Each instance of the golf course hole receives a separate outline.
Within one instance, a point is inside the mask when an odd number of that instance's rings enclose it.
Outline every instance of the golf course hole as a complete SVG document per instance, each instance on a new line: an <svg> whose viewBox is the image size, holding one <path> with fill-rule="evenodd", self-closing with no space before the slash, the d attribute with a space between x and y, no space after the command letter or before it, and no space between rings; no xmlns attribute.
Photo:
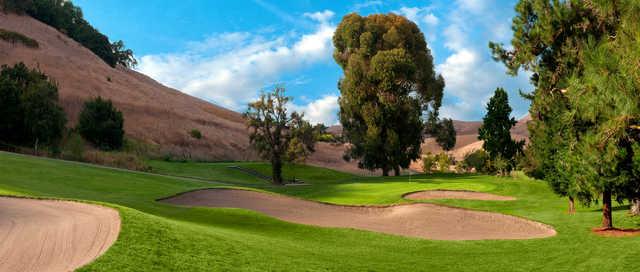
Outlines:
<svg viewBox="0 0 640 272"><path fill-rule="evenodd" d="M351 228L405 236L441 240L521 239L541 238L553 236L557 233L551 226L517 217L497 213L469 210L426 203L420 203L383 206L344 206L311 201L275 194L233 189L204 189L184 193L171 197L159 200L166 203L187 206L199 206L221 208L238 208L251 210L286 221L295 223L325 227Z"/></svg>
<svg viewBox="0 0 640 272"><path fill-rule="evenodd" d="M27 198L0 197L0 250L0 271L72 271L92 261L105 252L117 239L120 229L120 220L119 213L113 209L100 206L68 201L25 199Z"/></svg>
<svg viewBox="0 0 640 272"><path fill-rule="evenodd" d="M511 201L517 199L514 197L497 195L488 193L476 192L472 191L454 190L426 190L422 191L414 192L403 195L404 199L417 200L440 199L457 199L476 200L499 201Z"/></svg>

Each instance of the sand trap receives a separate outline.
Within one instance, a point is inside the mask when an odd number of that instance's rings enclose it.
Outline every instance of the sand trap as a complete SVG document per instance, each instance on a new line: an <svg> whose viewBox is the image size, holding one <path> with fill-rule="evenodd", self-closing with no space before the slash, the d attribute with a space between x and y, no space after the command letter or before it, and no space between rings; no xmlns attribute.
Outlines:
<svg viewBox="0 0 640 272"><path fill-rule="evenodd" d="M67 201L41 200L17 198L0 197L0 271L72 271L90 262L106 251L116 241L120 228L120 220L118 212L112 209L100 206Z"/></svg>
<svg viewBox="0 0 640 272"><path fill-rule="evenodd" d="M353 228L406 236L440 240L520 239L540 238L552 236L557 234L553 228L544 224L512 216L488 212L474 211L432 204L422 203L381 207L349 206L332 205L273 194L231 189L208 189L189 192L165 199L160 201L178 205L238 208L253 210L282 220L296 223L328 227L334 227Z"/></svg>
<svg viewBox="0 0 640 272"><path fill-rule="evenodd" d="M456 199L479 200L484 200L507 201L516 200L516 198L508 196L503 196L486 193L476 192L470 191L448 190L428 190L424 191L409 193L405 195L404 194L404 198L414 200L439 199Z"/></svg>

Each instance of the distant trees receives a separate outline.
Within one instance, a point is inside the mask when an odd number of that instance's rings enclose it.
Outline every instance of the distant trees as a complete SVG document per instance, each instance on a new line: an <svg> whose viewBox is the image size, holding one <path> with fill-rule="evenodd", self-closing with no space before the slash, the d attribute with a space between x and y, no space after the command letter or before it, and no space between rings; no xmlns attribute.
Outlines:
<svg viewBox="0 0 640 272"><path fill-rule="evenodd" d="M344 17L337 28L333 38L335 48L334 58L343 70L345 75L338 83L341 94L340 103L340 121L343 126L343 135L350 144L350 148L345 152L345 159L359 159L359 167L367 169L381 169L385 176L392 169L396 175L400 175L400 168L407 168L410 162L420 156L420 147L423 137L423 122L421 117L423 113L437 111L441 103L444 79L434 73L433 60L422 33L414 23L401 16L393 14L362 17L353 13Z"/></svg>
<svg viewBox="0 0 640 272"><path fill-rule="evenodd" d="M122 147L124 140L124 128L123 130L124 119L122 113L115 108L111 100L105 100L100 97L85 102L84 107L80 114L77 129L84 139L91 143L96 147L103 150L116 150Z"/></svg>
<svg viewBox="0 0 640 272"><path fill-rule="evenodd" d="M250 141L253 147L257 150L261 157L271 162L273 183L279 185L284 184L282 173L282 169L283 161L298 161L302 160L311 153L315 151L314 147L315 139L312 126L308 122L303 119L303 115L296 112L287 113L287 104L292 98L285 96L285 91L284 87L276 86L273 91L265 94L263 93L258 100L249 104L249 108L244 114L248 126L251 131L250 136Z"/></svg>
<svg viewBox="0 0 640 272"><path fill-rule="evenodd" d="M0 141L13 145L32 145L37 153L39 146L57 147L63 134L66 122L66 115L58 103L58 93L57 86L44 74L34 69L29 69L21 62L12 67L2 66L0 74Z"/></svg>
<svg viewBox="0 0 640 272"><path fill-rule="evenodd" d="M611 208L613 198L619 201L629 199L636 204L640 188L637 162L640 157L640 107L638 103L640 91L640 77L637 67L640 56L637 47L640 23L637 19L640 8L640 2L631 0L611 1L569 1L521 0L516 7L517 16L513 19L514 36L511 50L507 50L500 44L490 43L495 59L502 61L513 75L521 68L533 72L532 80L536 90L528 97L533 101L530 111L532 120L529 126L531 143L528 149L531 169L529 173L546 180L558 194L577 198L588 205L601 197L603 206L602 227L606 229L613 227Z"/></svg>
<svg viewBox="0 0 640 272"><path fill-rule="evenodd" d="M518 122L510 116L512 110L508 102L508 94L501 88L497 88L487 105L487 112L483 119L483 123L479 130L479 134L478 139L484 141L483 148L489 155L492 161L499 163L501 170L509 171L515 165L515 156L522 151L524 141L516 141L511 138L510 129Z"/></svg>
<svg viewBox="0 0 640 272"><path fill-rule="evenodd" d="M125 49L124 45L122 41L118 41L112 44L107 37L89 24L83 17L82 10L70 1L64 0L2 0L0 4L5 12L12 12L20 14L27 14L40 21L55 28L64 33L90 50L108 64L113 67L120 64L126 67L131 67L136 65L136 61L130 49Z"/></svg>
<svg viewBox="0 0 640 272"><path fill-rule="evenodd" d="M448 151L452 150L455 146L456 142L456 133L452 118L445 118L440 120L436 128L435 135L435 139L438 144L443 150Z"/></svg>

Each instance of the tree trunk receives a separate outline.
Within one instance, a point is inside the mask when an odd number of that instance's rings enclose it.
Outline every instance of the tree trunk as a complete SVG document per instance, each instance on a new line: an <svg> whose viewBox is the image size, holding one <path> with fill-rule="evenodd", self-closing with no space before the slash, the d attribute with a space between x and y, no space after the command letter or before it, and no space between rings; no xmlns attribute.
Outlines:
<svg viewBox="0 0 640 272"><path fill-rule="evenodd" d="M573 197L571 196L569 196L569 209L568 213L571 214L575 214L575 201Z"/></svg>
<svg viewBox="0 0 640 272"><path fill-rule="evenodd" d="M279 156L276 156L272 158L272 179L274 184L279 185L283 185L282 170L282 162Z"/></svg>
<svg viewBox="0 0 640 272"><path fill-rule="evenodd" d="M397 165L395 168L394 166L394 175L396 176L400 176L401 172L400 174L400 169Z"/></svg>
<svg viewBox="0 0 640 272"><path fill-rule="evenodd" d="M38 148L39 140L40 139L36 138L34 146L34 152L35 154L33 155L38 156Z"/></svg>
<svg viewBox="0 0 640 272"><path fill-rule="evenodd" d="M635 197L631 199L631 201L630 214L635 216L640 215L640 197Z"/></svg>
<svg viewBox="0 0 640 272"><path fill-rule="evenodd" d="M389 176L389 169L387 167L383 167L382 170L383 173L381 174L384 176Z"/></svg>
<svg viewBox="0 0 640 272"><path fill-rule="evenodd" d="M603 193L603 201L602 216L603 214L602 223L602 228L605 229L609 229L613 228L612 216L611 203L612 205L611 196L611 192L609 189L605 189Z"/></svg>

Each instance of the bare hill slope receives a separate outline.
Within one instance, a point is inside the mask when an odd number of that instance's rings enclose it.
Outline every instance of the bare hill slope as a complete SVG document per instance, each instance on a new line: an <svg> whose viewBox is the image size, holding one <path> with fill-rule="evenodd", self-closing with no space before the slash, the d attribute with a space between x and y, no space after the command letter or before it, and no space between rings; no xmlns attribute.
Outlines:
<svg viewBox="0 0 640 272"><path fill-rule="evenodd" d="M110 67L90 51L58 31L30 17L0 13L0 28L18 32L38 41L39 48L31 49L19 44L11 44L0 40L0 64L12 65L21 61L31 67L36 67L58 82L61 103L67 113L70 120L69 127L74 125L84 102L88 99L101 96L112 100L125 115L125 129L128 136L151 143L159 145L164 152L201 158L224 160L243 160L256 158L249 147L247 131L242 117L239 113L222 108L167 87L144 75L128 69ZM199 129L205 138L199 140L192 138L188 133L193 129Z"/></svg>

